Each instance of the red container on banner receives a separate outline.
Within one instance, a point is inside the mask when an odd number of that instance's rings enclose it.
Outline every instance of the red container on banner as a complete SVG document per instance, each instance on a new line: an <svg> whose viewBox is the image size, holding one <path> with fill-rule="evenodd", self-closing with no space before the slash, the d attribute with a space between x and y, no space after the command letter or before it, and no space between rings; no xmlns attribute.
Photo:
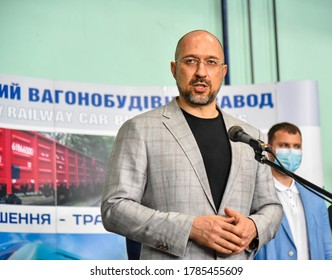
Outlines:
<svg viewBox="0 0 332 280"><path fill-rule="evenodd" d="M59 200L64 201L68 201L91 192L96 184L102 184L104 172L104 163L93 158L43 135L36 132L0 128L0 199L6 199L5 203L16 204L20 204L20 200L17 195L42 195L45 197L55 197Z"/></svg>

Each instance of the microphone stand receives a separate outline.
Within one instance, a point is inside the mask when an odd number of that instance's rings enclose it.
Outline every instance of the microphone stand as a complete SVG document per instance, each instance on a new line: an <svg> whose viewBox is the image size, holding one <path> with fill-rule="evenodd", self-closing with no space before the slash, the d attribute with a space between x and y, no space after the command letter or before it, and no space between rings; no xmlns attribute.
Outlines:
<svg viewBox="0 0 332 280"><path fill-rule="evenodd" d="M262 154L262 150L263 149L259 148L258 149L254 149L255 153L255 159L259 162L263 164L266 164L275 169L288 176L292 177L292 178L310 191L319 196L327 201L332 204L332 194L322 188L317 186L314 184L295 174L282 167L271 161L264 155Z"/></svg>

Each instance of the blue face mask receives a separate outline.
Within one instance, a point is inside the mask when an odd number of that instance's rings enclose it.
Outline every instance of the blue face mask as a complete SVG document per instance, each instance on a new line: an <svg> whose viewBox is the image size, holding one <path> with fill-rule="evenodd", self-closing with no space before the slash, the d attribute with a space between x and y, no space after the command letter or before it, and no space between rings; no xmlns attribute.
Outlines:
<svg viewBox="0 0 332 280"><path fill-rule="evenodd" d="M295 172L299 167L301 163L302 157L302 150L297 149L281 148L277 148L276 151L276 156L283 166L288 170L292 172ZM278 164L278 163L275 159L275 163Z"/></svg>

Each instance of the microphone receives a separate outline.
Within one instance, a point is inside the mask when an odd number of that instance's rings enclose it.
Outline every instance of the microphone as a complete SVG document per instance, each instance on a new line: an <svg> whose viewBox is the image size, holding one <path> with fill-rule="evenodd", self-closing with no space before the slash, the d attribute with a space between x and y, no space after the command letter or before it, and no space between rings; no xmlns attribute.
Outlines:
<svg viewBox="0 0 332 280"><path fill-rule="evenodd" d="M245 143L249 145L255 150L266 151L270 153L272 152L271 148L262 141L258 139L256 139L247 134L240 126L232 126L228 131L228 136L231 141L236 142L241 142Z"/></svg>

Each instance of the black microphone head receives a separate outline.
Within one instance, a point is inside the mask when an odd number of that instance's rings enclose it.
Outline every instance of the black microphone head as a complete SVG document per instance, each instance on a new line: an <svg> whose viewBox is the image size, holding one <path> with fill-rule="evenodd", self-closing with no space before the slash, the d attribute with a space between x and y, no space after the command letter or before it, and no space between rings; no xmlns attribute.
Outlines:
<svg viewBox="0 0 332 280"><path fill-rule="evenodd" d="M242 128L239 126L232 126L228 131L228 136L231 141L236 142L239 140L238 137L239 136L238 133L241 132L243 133L244 132Z"/></svg>

